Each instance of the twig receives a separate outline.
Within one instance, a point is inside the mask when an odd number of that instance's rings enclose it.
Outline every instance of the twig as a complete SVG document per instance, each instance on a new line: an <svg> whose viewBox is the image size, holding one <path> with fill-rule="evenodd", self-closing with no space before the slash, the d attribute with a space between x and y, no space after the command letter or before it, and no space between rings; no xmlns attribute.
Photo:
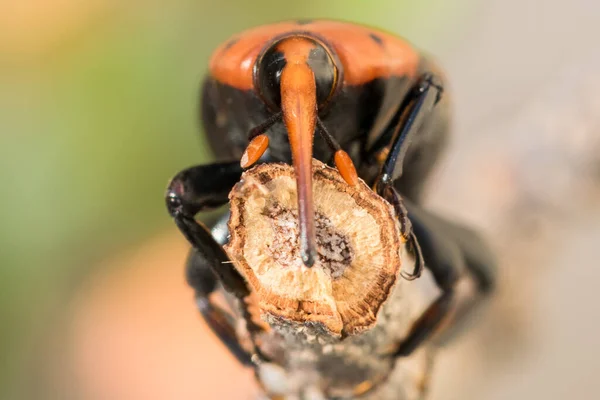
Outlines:
<svg viewBox="0 0 600 400"><path fill-rule="evenodd" d="M259 381L267 393L274 398L299 399L352 398L390 400L418 399L424 394L430 363L430 350L422 349L411 356L397 360L391 356L417 316L425 300L420 286L415 282L405 282L400 277L400 268L413 262L405 252L397 219L391 206L362 182L355 186L346 184L337 171L315 160L313 170L318 252L318 261L311 269L304 266L298 253L298 237L296 188L293 168L283 164L264 164L246 172L231 193L230 241L226 249L236 267L245 277L253 292L247 303L257 320L261 320L265 330L252 343L273 361L258 366ZM242 330L240 340L248 343L248 337Z"/></svg>

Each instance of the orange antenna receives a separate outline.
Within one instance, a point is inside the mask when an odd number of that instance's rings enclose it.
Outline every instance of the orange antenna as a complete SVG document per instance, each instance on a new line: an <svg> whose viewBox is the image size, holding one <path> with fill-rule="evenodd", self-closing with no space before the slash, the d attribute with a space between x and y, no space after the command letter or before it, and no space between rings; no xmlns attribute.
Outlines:
<svg viewBox="0 0 600 400"><path fill-rule="evenodd" d="M264 133L276 123L280 121L282 117L282 113L278 112L261 124L252 129L248 135L250 141L240 160L240 164L243 169L248 168L258 161L268 147L269 141L268 136Z"/></svg>
<svg viewBox="0 0 600 400"><path fill-rule="evenodd" d="M350 185L356 185L358 182L358 175L354 165L350 157L340 146L327 130L320 118L317 118L317 123L321 136L323 137L330 148L334 153L334 161L337 168L345 181Z"/></svg>
<svg viewBox="0 0 600 400"><path fill-rule="evenodd" d="M240 164L243 169L248 168L258 161L267 149L269 142L268 136L265 134L260 134L251 140L249 144L243 154L240 160Z"/></svg>

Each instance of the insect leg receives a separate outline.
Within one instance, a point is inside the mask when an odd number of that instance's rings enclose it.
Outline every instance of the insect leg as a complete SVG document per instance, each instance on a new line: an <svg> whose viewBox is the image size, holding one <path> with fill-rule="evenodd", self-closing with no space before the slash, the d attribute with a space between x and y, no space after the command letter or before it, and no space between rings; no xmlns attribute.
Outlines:
<svg viewBox="0 0 600 400"><path fill-rule="evenodd" d="M416 267L410 278L418 277L424 264L432 272L435 282L443 292L426 310L414 324L406 339L400 345L395 355L400 356L408 355L419 346L437 330L455 304L455 288L460 278L468 276L475 280L479 294L488 293L493 286L494 261L482 240L472 231L426 212L399 195L395 188L403 189L402 180L403 164L411 143L416 135L426 134L424 124L429 123L440 99L442 89L433 75L426 74L419 81L413 90L408 105L398 123L389 145L385 146L388 150L387 156L382 164L379 176L375 184L376 191L393 205L400 220L403 234L416 258ZM462 320L481 296L478 296L455 314Z"/></svg>
<svg viewBox="0 0 600 400"><path fill-rule="evenodd" d="M181 172L172 179L167 189L166 200L168 210L183 234L193 246L193 250L189 258L187 271L188 281L196 291L198 305L208 324L228 348L233 349L233 353L244 363L248 362L250 355L241 356L244 351L236 344L235 329L228 314L210 301L209 295L214 291L217 277L226 290L234 295L243 304L250 291L244 279L234 267L221 245L216 241L207 227L194 218L198 212L209 210L227 203L229 190L240 180L242 170L238 162L231 162L192 167ZM252 334L262 329L253 323L247 310L243 308L248 330Z"/></svg>
<svg viewBox="0 0 600 400"><path fill-rule="evenodd" d="M440 156L448 141L449 129L449 98L447 94L442 95L442 80L436 75L427 72L419 78L407 95L387 127L363 157L378 166L379 178L394 183L396 187L401 189L402 197L407 197L414 201L419 202L423 193L424 184L432 171L436 161Z"/></svg>
<svg viewBox="0 0 600 400"><path fill-rule="evenodd" d="M409 96L409 106L400 112L407 114L404 117L400 118L399 123L393 127L394 133L390 143L387 156L381 168L380 174L377 181L382 184L391 184L402 176L405 157L416 134L429 116L440 99L442 94L442 90L441 86L433 75L426 74L421 77Z"/></svg>
<svg viewBox="0 0 600 400"><path fill-rule="evenodd" d="M454 318L449 329L451 334L457 332L475 308L495 287L496 263L488 247L475 232L456 223L448 221L408 202L405 203L416 236L419 240L427 267L431 271L436 283L442 290L440 297L426 310L421 318L417 320L408 336L398 349L396 355L400 356L409 354L438 328L452 306L455 288L459 278L466 277L475 281L477 293L453 312Z"/></svg>
<svg viewBox="0 0 600 400"><path fill-rule="evenodd" d="M375 183L375 188L378 193L393 205L401 223L403 237L408 241L409 248L415 256L416 265L414 271L410 274L403 273L405 278L411 280L419 277L424 267L424 262L418 241L411 229L411 225L401 198L394 187L402 177L404 161L415 135L428 135L423 131L431 127L423 124L431 117L434 110L442 95L441 81L432 74L428 73L421 76L413 88L402 106L398 111L393 123L386 131L378 141L389 140L389 144L376 143L373 152L379 147L385 148L387 156L380 167L380 171ZM422 183L418 185L411 185L415 193L414 197L418 197ZM421 180L426 179L425 175Z"/></svg>
<svg viewBox="0 0 600 400"><path fill-rule="evenodd" d="M410 273L402 272L402 277L408 280L414 280L420 276L425 266L423 255L420 245L413 231L411 222L408 215L408 212L400 195L392 185L380 185L378 188L378 194L387 200L393 207L400 223L401 234L408 244L410 252L412 253L415 259L415 264L414 271Z"/></svg>
<svg viewBox="0 0 600 400"><path fill-rule="evenodd" d="M248 352L241 347L237 339L235 328L235 321L232 315L217 304L211 301L210 297L217 287L217 278L211 269L208 260L204 258L202 253L193 248L190 252L186 264L186 276L188 284L195 290L196 304L203 318L209 327L236 358L241 363L245 365L252 365L251 356Z"/></svg>

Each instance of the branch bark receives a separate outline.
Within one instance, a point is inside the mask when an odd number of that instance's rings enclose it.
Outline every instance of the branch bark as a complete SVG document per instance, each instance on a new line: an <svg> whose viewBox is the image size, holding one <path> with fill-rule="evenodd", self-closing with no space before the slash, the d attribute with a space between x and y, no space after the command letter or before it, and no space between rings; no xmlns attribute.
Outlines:
<svg viewBox="0 0 600 400"><path fill-rule="evenodd" d="M270 398L302 399L348 398L404 400L422 398L430 368L431 349L423 348L408 358L396 359L391 356L424 306L427 296L419 282L405 282L400 277L400 268L413 262L405 250L397 219L391 206L376 194L362 181L356 186L347 185L337 171L315 160L313 166L318 255L316 266L308 268L303 265L298 250L297 201L294 171L290 166L283 164L264 164L247 171L231 193L230 243L225 247L234 264L250 285L253 293L247 302L256 319L261 321L264 329L252 342L242 328L239 335L242 342L257 346L274 361L258 366L258 379Z"/></svg>

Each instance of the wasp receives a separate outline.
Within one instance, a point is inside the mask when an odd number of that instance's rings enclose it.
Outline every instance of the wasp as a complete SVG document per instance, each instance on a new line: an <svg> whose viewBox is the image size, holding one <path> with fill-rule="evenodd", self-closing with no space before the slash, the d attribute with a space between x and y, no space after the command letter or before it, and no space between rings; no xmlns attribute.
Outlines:
<svg viewBox="0 0 600 400"><path fill-rule="evenodd" d="M250 294L247 284L231 263L222 247L228 239L226 233L214 234L195 218L195 214L227 204L229 191L240 179L243 170L258 162L284 162L293 164L297 183L300 255L306 268L314 265L316 252L311 170L311 158L334 164L348 185L357 184L359 177L393 206L400 221L403 236L416 260L414 271L404 276L409 280L418 277L424 268L429 269L441 293L416 322L403 342L398 344L395 357L408 356L437 330L456 302L456 283L464 277L473 280L478 292L463 309L469 310L493 289L495 278L495 264L485 243L473 230L445 219L423 208L421 204L425 184L448 141L450 124L449 97L444 90L445 78L435 63L404 40L387 32L351 23L324 20L287 21L259 27L234 35L213 53L202 89L201 121L211 147L219 159L216 163L191 167L177 174L167 187L166 202L170 214L193 248L187 267L188 281L195 290L199 309L209 325L241 362L252 365L252 356L238 344L231 317L208 297L219 284L241 300ZM248 330L260 329L247 317Z"/></svg>

